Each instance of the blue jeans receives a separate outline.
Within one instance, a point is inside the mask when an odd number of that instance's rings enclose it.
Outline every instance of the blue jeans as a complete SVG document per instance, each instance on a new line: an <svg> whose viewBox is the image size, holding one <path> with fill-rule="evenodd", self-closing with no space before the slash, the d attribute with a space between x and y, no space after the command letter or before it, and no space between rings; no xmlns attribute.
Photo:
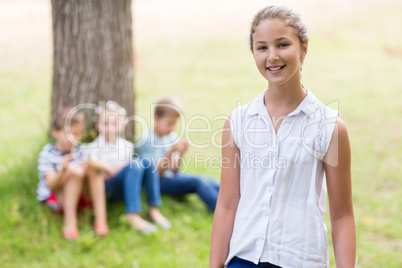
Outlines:
<svg viewBox="0 0 402 268"><path fill-rule="evenodd" d="M227 267L228 268L250 268L254 267L265 268L280 268L280 267L266 262L257 264L257 265L252 262L236 257L232 258Z"/></svg>
<svg viewBox="0 0 402 268"><path fill-rule="evenodd" d="M158 172L153 163L153 162L145 158L137 158L132 160L128 165L123 168L115 175L105 182L106 195L107 201L116 201L123 200L125 205L125 213L137 213L141 212L142 205L141 204L141 189L144 184L147 196L147 201L149 206L161 206L161 198Z"/></svg>
<svg viewBox="0 0 402 268"><path fill-rule="evenodd" d="M212 212L215 210L220 185L211 178L204 176L200 176L181 173L177 173L171 178L162 176L160 180L161 194L178 195L184 195L190 193L197 193L202 200Z"/></svg>

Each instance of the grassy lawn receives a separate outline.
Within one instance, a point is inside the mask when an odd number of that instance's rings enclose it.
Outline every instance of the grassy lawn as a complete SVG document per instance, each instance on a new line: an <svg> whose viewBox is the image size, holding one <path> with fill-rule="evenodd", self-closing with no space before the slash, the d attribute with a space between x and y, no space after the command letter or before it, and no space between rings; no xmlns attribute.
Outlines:
<svg viewBox="0 0 402 268"><path fill-rule="evenodd" d="M358 267L402 267L402 218L400 211L402 204L402 169L400 163L402 156L402 78L402 37L399 33L401 3L389 1L381 5L374 1L369 3L358 1L360 5L354 3L355 12L347 11L348 7L333 3L316 14L310 10L314 4L298 5L298 9L307 20L311 35L309 50L303 71L303 84L325 103L338 108L348 128L353 152L353 192L358 242ZM0 267L207 267L211 226L213 217L195 195L182 200L164 197L162 210L172 221L173 229L145 237L132 230L122 222L123 204L117 204L108 206L108 217L111 233L106 239L93 238L91 226L92 214L88 211L79 214L80 239L73 243L64 241L61 237L62 218L36 202L37 168L36 160L39 152L47 140L51 86L51 57L45 55L41 60L22 56L12 64L0 63L0 147ZM168 17L159 16L167 5L160 1L152 1L160 4L155 21L146 20L146 15L152 11L147 1L138 1L135 44L136 70L135 82L137 114L150 120L149 105L156 97L168 94L177 96L183 103L186 117L183 121L185 129L207 127L203 120L189 121L194 116L205 115L211 123L212 132L187 134L194 142L211 144L205 149L190 149L185 158L190 162L187 172L207 173L219 180L220 169L196 161L195 157L201 153L207 158L220 157L220 150L212 146L211 133L221 128L224 119L240 102L244 104L255 97L267 85L255 67L247 45L248 24L238 29L224 30L235 20L225 13L220 23L205 22L217 26L210 30L202 28L190 29L197 23L192 21L185 28L179 21L191 18L191 5L179 1L188 14L184 15L177 11L177 19L167 25ZM259 6L247 7L239 20L248 23L254 11L264 6L263 1L257 1ZM214 5L194 0L203 12L214 12ZM221 12L226 11L223 0L215 7ZM336 267L331 246L331 267ZM175 26L179 33L175 36L170 32ZM235 0L233 11L242 6ZM161 28L163 24L169 29L166 34ZM315 15L325 23L314 20ZM326 216L328 230L330 225ZM219 134L214 138L220 140Z"/></svg>

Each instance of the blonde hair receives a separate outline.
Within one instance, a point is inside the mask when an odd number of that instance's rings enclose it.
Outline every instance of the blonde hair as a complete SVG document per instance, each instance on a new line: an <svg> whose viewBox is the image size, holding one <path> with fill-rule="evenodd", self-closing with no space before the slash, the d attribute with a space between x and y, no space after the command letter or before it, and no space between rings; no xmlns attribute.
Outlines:
<svg viewBox="0 0 402 268"><path fill-rule="evenodd" d="M309 39L306 26L302 21L300 15L296 13L291 9L283 6L267 6L259 11L254 17L251 25L250 36L250 48L253 53L253 35L258 25L263 21L267 19L278 19L286 22L289 26L293 28L295 33L298 37L301 44L305 44Z"/></svg>
<svg viewBox="0 0 402 268"><path fill-rule="evenodd" d="M180 101L177 99L173 97L169 96L158 99L156 102L155 111L154 111L156 116L161 117L165 116L166 115L171 115L176 117L180 117L180 112L182 111L182 107Z"/></svg>

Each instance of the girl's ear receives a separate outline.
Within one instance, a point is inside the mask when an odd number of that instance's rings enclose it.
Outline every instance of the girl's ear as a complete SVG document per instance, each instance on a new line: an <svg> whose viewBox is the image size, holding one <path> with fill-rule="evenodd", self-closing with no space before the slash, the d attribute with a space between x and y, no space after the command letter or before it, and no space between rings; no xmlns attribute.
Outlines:
<svg viewBox="0 0 402 268"><path fill-rule="evenodd" d="M305 42L305 43L301 45L301 62L303 62L306 56L308 49L308 42Z"/></svg>

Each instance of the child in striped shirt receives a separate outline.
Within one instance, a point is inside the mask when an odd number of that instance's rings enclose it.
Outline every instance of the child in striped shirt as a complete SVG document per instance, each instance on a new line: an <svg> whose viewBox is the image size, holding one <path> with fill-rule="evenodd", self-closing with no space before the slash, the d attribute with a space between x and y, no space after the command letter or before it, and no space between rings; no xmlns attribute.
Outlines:
<svg viewBox="0 0 402 268"><path fill-rule="evenodd" d="M87 208L93 205L95 213L95 219L94 230L97 235L104 236L108 234L108 228L106 218L105 194L103 181L99 179L93 179L89 180L86 174L88 171L86 162L81 154L72 153L74 146L76 146L83 135L85 123L83 114L73 109L65 108L58 111L54 117L51 124L51 135L55 139L55 143L45 145L39 155L38 164L39 178L39 182L37 190L37 199L45 203L54 211L63 213L63 223L62 234L65 239L70 240L76 240L79 235L77 227L77 208Z"/></svg>

